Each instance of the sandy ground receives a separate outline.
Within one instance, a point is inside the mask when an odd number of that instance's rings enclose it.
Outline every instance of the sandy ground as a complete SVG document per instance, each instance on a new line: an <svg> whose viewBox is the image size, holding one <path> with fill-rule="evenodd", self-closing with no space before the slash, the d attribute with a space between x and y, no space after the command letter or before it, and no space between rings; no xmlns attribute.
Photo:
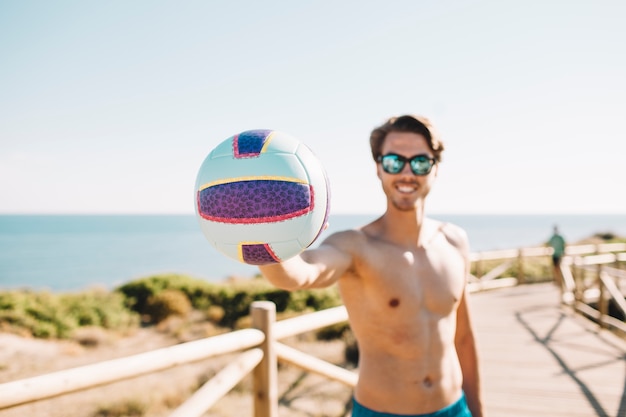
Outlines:
<svg viewBox="0 0 626 417"><path fill-rule="evenodd" d="M32 403L0 410L0 417L118 417L123 416L166 417L202 384L217 372L236 355L232 354L173 368L165 371ZM0 332L0 383L7 382L114 358L122 357L175 344L181 343L181 333L173 337L172 332L154 328L145 328L123 337L115 337L102 333L91 336L99 341L93 346L86 346L74 341L51 341L34 339ZM306 373L292 366L279 364L279 415L297 417L348 417L352 390L344 385L318 376ZM251 377L248 376L227 395L217 402L205 415L213 417L253 417L251 386ZM344 343L340 341L325 342L315 341L310 336L284 341L289 345L336 364L344 364ZM195 339L188 334L182 339ZM139 412L121 411L125 409Z"/></svg>

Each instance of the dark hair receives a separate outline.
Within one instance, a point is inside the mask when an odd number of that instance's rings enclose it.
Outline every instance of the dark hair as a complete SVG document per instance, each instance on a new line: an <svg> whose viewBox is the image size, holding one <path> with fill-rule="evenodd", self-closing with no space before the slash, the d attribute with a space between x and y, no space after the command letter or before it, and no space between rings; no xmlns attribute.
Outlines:
<svg viewBox="0 0 626 417"><path fill-rule="evenodd" d="M435 161L441 162L441 155L444 149L444 146L429 120L426 117L407 115L402 116L394 117L389 118L384 124L374 129L370 136L370 143L372 156L376 162L381 153L381 150L388 133L393 132L410 132L423 135L434 155Z"/></svg>

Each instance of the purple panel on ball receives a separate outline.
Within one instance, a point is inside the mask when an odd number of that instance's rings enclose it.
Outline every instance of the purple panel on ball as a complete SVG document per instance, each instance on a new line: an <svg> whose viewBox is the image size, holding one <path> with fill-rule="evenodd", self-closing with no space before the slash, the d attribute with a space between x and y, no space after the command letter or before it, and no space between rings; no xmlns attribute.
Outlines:
<svg viewBox="0 0 626 417"><path fill-rule="evenodd" d="M311 186L306 184L281 180L247 180L214 185L198 191L198 212L200 216L208 220L225 223L262 223L282 221L309 213L314 207L314 198Z"/></svg>
<svg viewBox="0 0 626 417"><path fill-rule="evenodd" d="M279 262L279 260L267 244L241 244L241 253L243 262L252 265L263 265L271 263L275 263Z"/></svg>
<svg viewBox="0 0 626 417"><path fill-rule="evenodd" d="M273 130L253 130L240 133L233 138L233 153L236 158L246 158L259 156L272 131Z"/></svg>

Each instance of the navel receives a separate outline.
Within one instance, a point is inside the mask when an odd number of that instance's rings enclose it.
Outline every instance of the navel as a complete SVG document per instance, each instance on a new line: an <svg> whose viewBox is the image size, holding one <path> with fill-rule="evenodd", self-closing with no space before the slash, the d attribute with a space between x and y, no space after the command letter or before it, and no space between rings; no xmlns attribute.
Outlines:
<svg viewBox="0 0 626 417"><path fill-rule="evenodd" d="M390 307L395 308L399 306L400 302L401 301L397 298L391 298L388 304Z"/></svg>
<svg viewBox="0 0 626 417"><path fill-rule="evenodd" d="M432 387L432 381L430 377L428 376L426 376L423 381L423 385L428 388Z"/></svg>

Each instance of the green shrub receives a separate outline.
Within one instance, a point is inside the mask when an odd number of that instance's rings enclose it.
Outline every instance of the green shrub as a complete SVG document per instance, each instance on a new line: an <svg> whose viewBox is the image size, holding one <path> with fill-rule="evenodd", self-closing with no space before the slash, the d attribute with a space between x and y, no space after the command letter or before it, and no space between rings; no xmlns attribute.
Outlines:
<svg viewBox="0 0 626 417"><path fill-rule="evenodd" d="M0 292L0 327L9 331L25 331L33 336L43 338L69 338L77 328L84 326L97 326L115 330L124 330L138 324L137 316L125 307L123 295L102 291L92 291L81 293L56 294L48 292L38 292L19 290L4 292Z"/></svg>
<svg viewBox="0 0 626 417"><path fill-rule="evenodd" d="M545 257L538 257L534 258L525 258L522 266L524 282L528 283L549 281L553 279L553 267L551 258ZM517 262L507 271L507 276L519 277L519 266Z"/></svg>
<svg viewBox="0 0 626 417"><path fill-rule="evenodd" d="M206 319L222 326L234 328L240 319L249 315L252 302L262 300L275 302L278 313L299 313L324 309L340 305L341 301L337 287L289 292L275 287L262 278L224 282L218 284L182 275L171 274L151 276L127 283L112 291L96 290L77 293L57 294L46 292L18 291L0 292L0 330L23 331L36 337L53 338L69 338L76 329L83 327L99 327L115 330L126 330L138 325L140 315L146 315L151 323L157 323L173 314L184 316L193 308L205 312Z"/></svg>
<svg viewBox="0 0 626 417"><path fill-rule="evenodd" d="M250 280L221 284L212 298L213 303L222 307L224 311L224 315L219 323L224 326L236 327L239 320L249 315L251 302L265 300L274 302L278 313L285 313L295 312L300 313L314 310L318 310L341 305L341 300L337 288L333 287L325 289L290 291L278 289L262 278L257 278Z"/></svg>
<svg viewBox="0 0 626 417"><path fill-rule="evenodd" d="M216 306L209 306L205 311L206 318L211 322L216 324L221 322L225 314L225 311L223 307L215 305Z"/></svg>
<svg viewBox="0 0 626 417"><path fill-rule="evenodd" d="M165 290L177 290L185 294L195 308L202 309L208 308L209 305L207 297L213 290L213 285L205 281L193 278L188 276L175 274L162 274L148 277L133 281L119 287L116 291L120 292L126 297L128 305L131 309L141 314L147 314L146 309L150 298Z"/></svg>
<svg viewBox="0 0 626 417"><path fill-rule="evenodd" d="M68 337L76 325L75 319L67 314L66 307L58 295L47 292L12 291L0 294L0 321L5 328L15 328L24 329L34 336L43 338Z"/></svg>
<svg viewBox="0 0 626 417"><path fill-rule="evenodd" d="M97 417L141 417L145 415L148 408L146 404L139 400L134 399L130 399L120 403L107 405L100 405L92 416Z"/></svg>
<svg viewBox="0 0 626 417"><path fill-rule="evenodd" d="M528 283L548 281L552 279L552 263L551 258L545 256L539 256L541 257L524 258L522 267L524 280ZM519 278L519 264L517 258L515 258L510 266L500 274L500 277L510 277ZM481 274L484 274L507 261L500 259L492 260L481 261L480 266ZM472 263L471 269L471 273L476 275L477 263Z"/></svg>
<svg viewBox="0 0 626 417"><path fill-rule="evenodd" d="M116 330L124 330L138 325L138 317L126 307L126 300L122 293L100 290L96 290L72 294L61 295L60 298L66 307L68 314L76 320L78 326L96 326Z"/></svg>
<svg viewBox="0 0 626 417"><path fill-rule="evenodd" d="M251 303L255 301L266 300L274 302L278 312L301 312L313 310L318 310L340 305L341 301L337 289L333 288L290 292L276 288L263 278L258 278L242 280L233 280L220 283L212 283L182 275L156 275L128 283L118 288L118 291L126 296L128 304L132 309L140 314L152 315L149 309L149 299L166 290L177 290L185 294L194 308L207 312L211 320L219 320L217 324L233 328L241 317L249 315Z"/></svg>
<svg viewBox="0 0 626 417"><path fill-rule="evenodd" d="M192 306L186 294L179 290L166 289L150 297L146 304L146 310L151 319L151 322L158 323L171 316L177 316L186 317L192 309Z"/></svg>
<svg viewBox="0 0 626 417"><path fill-rule="evenodd" d="M316 338L319 340L333 340L343 338L347 333L352 331L348 322L343 322L339 323L319 329L316 334Z"/></svg>
<svg viewBox="0 0 626 417"><path fill-rule="evenodd" d="M341 336L345 344L344 355L346 362L354 366L358 366L359 358L359 351L358 344L352 330L348 330Z"/></svg>

